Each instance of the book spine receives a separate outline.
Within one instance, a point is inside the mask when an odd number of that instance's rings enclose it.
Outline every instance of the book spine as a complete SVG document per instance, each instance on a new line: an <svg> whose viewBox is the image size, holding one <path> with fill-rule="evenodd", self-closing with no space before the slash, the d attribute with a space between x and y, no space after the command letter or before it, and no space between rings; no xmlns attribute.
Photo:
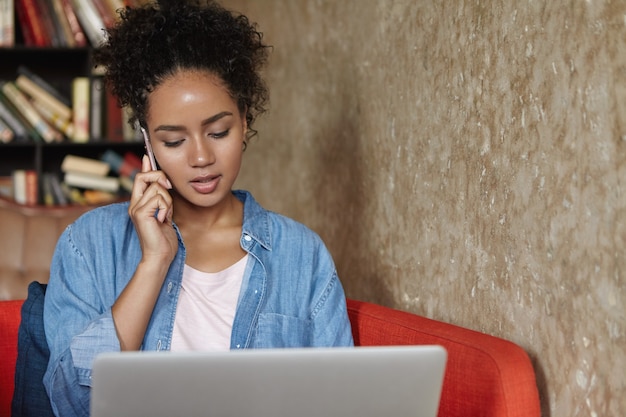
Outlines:
<svg viewBox="0 0 626 417"><path fill-rule="evenodd" d="M36 171L32 170L26 170L25 177L25 183L26 205L34 205L38 204L39 200L39 191L38 176Z"/></svg>
<svg viewBox="0 0 626 417"><path fill-rule="evenodd" d="M109 28L113 27L115 23L115 19L108 5L105 0L91 0L91 1L98 13L102 22L103 22L105 28Z"/></svg>
<svg viewBox="0 0 626 417"><path fill-rule="evenodd" d="M58 205L65 205L69 204L68 198L62 188L60 179L56 173L49 173L49 179L54 197L55 203Z"/></svg>
<svg viewBox="0 0 626 417"><path fill-rule="evenodd" d="M14 23L15 7L14 0L0 0L0 47L13 47L15 44L15 27Z"/></svg>
<svg viewBox="0 0 626 417"><path fill-rule="evenodd" d="M19 204L26 204L27 199L26 194L26 170L20 169L12 171L12 183L13 199Z"/></svg>
<svg viewBox="0 0 626 417"><path fill-rule="evenodd" d="M63 8L65 14L70 27L76 47L83 47L87 46L87 38L79 21L74 10L71 0L60 0L62 4Z"/></svg>
<svg viewBox="0 0 626 417"><path fill-rule="evenodd" d="M64 157L61 166L61 172L78 172L101 176L106 176L112 168L109 162L103 159L95 159L69 154Z"/></svg>
<svg viewBox="0 0 626 417"><path fill-rule="evenodd" d="M14 133L7 123L6 124L0 116L0 142L4 143L8 143L12 141L14 138Z"/></svg>
<svg viewBox="0 0 626 417"><path fill-rule="evenodd" d="M55 19L54 13L52 9L50 0L35 0L37 4L37 8L39 13L39 19L48 40L48 45L54 47L59 47L64 46L61 41L59 29L54 19Z"/></svg>
<svg viewBox="0 0 626 417"><path fill-rule="evenodd" d="M52 188L51 179L49 173L44 173L42 176L41 187L42 185L42 197L44 205L49 206L55 206L55 200Z"/></svg>
<svg viewBox="0 0 626 417"><path fill-rule="evenodd" d="M10 127L14 134L16 138L28 138L28 131L27 129L13 112L0 97L0 118Z"/></svg>
<svg viewBox="0 0 626 417"><path fill-rule="evenodd" d="M79 0L72 0L72 2L76 15L90 42L93 47L98 47L106 40L103 30L105 26L97 10L91 1Z"/></svg>
<svg viewBox="0 0 626 417"><path fill-rule="evenodd" d="M109 164L112 170L120 176L125 176L134 179L134 176L141 170L141 166L138 167L134 164L114 151L109 149L102 155L101 160Z"/></svg>
<svg viewBox="0 0 626 417"><path fill-rule="evenodd" d="M17 19L23 38L23 42L25 46L36 46L36 42L35 37L32 26L25 9L24 5L21 0L16 0L15 9Z"/></svg>
<svg viewBox="0 0 626 417"><path fill-rule="evenodd" d="M19 74L15 81L18 88L32 98L36 100L49 109L54 113L59 115L62 119L70 119L72 115L72 111L70 107L67 106L43 89L29 78L22 74Z"/></svg>
<svg viewBox="0 0 626 417"><path fill-rule="evenodd" d="M141 134L138 129L134 128L129 122L131 111L128 107L124 107L122 110L123 124L122 124L124 139L125 142L136 142L142 140Z"/></svg>
<svg viewBox="0 0 626 417"><path fill-rule="evenodd" d="M45 141L49 143L62 140L62 135L51 127L39 114L19 89L12 82L8 82L2 85L2 90L7 98L12 101L14 105L24 116Z"/></svg>
<svg viewBox="0 0 626 417"><path fill-rule="evenodd" d="M92 189L111 192L118 192L120 184L118 178L114 177L105 177L71 171L65 173L64 181L67 185L85 189Z"/></svg>
<svg viewBox="0 0 626 417"><path fill-rule="evenodd" d="M52 9L60 32L63 45L69 47L75 47L76 43L69 21L66 14L61 0L51 0Z"/></svg>
<svg viewBox="0 0 626 417"><path fill-rule="evenodd" d="M40 14L40 12L36 0L17 0L21 7L20 9L24 12L26 20L33 36L34 46L43 47L50 46L51 44Z"/></svg>
<svg viewBox="0 0 626 417"><path fill-rule="evenodd" d="M104 102L105 96L103 76L93 76L90 81L91 90L90 97L90 120L89 124L90 128L90 140L95 142L103 140L104 126L104 114L105 104Z"/></svg>
<svg viewBox="0 0 626 417"><path fill-rule="evenodd" d="M122 109L118 105L117 98L107 89L105 94L106 108L106 136L109 142L124 142L123 121Z"/></svg>
<svg viewBox="0 0 626 417"><path fill-rule="evenodd" d="M74 134L73 141L79 143L83 143L88 142L90 130L89 125L89 116L90 108L89 104L90 100L89 96L90 92L90 82L88 77L76 77L72 83Z"/></svg>

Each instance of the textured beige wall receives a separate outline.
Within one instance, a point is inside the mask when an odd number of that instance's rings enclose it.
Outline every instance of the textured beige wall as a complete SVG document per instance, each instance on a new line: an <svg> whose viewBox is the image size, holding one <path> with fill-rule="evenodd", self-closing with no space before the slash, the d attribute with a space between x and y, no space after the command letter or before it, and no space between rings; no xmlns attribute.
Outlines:
<svg viewBox="0 0 626 417"><path fill-rule="evenodd" d="M315 0L254 1L232 0L224 4L250 14L275 48L267 74L272 91L271 111L258 126L261 136L249 146L239 186L250 189L265 206L305 222L323 237L334 256L348 295L447 321L512 340L527 350L536 367L544 417L626 416L626 255L626 1L557 0L545 1Z"/></svg>

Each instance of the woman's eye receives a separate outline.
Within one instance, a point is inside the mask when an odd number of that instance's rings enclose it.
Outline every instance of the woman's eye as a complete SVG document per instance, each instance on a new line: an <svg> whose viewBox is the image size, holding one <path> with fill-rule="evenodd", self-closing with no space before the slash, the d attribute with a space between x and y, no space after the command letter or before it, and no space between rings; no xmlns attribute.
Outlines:
<svg viewBox="0 0 626 417"><path fill-rule="evenodd" d="M175 147L180 145L183 141L184 140L177 140L179 141L175 141L163 142L165 147Z"/></svg>
<svg viewBox="0 0 626 417"><path fill-rule="evenodd" d="M218 139L226 137L229 134L229 130L226 130L221 132L215 133L210 133L209 135L211 138Z"/></svg>

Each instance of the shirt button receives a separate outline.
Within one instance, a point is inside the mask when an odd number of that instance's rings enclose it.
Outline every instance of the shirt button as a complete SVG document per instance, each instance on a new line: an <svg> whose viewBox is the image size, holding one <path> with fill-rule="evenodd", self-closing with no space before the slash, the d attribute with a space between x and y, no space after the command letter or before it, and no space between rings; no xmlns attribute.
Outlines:
<svg viewBox="0 0 626 417"><path fill-rule="evenodd" d="M167 288L167 292L170 293L172 291L173 285L171 282L169 282Z"/></svg>
<svg viewBox="0 0 626 417"><path fill-rule="evenodd" d="M240 348L240 344L237 344L236 347L238 350Z"/></svg>
<svg viewBox="0 0 626 417"><path fill-rule="evenodd" d="M157 343L157 345L156 350L159 351L160 351L161 347L161 341L160 339Z"/></svg>
<svg viewBox="0 0 626 417"><path fill-rule="evenodd" d="M252 239L249 235L244 235L244 240L249 241L253 240Z"/></svg>

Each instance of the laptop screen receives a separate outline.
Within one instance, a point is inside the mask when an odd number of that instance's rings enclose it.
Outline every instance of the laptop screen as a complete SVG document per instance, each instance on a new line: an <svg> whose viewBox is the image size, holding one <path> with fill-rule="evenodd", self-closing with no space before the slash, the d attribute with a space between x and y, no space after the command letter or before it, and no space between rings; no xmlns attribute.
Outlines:
<svg viewBox="0 0 626 417"><path fill-rule="evenodd" d="M323 416L344 417L436 417L437 413L447 355L442 346L377 346L373 347L331 348L265 349L221 352L131 352L102 354L96 358L93 370L93 384L91 398L91 417L132 416L168 417L179 416L226 417L318 417Z"/></svg>

